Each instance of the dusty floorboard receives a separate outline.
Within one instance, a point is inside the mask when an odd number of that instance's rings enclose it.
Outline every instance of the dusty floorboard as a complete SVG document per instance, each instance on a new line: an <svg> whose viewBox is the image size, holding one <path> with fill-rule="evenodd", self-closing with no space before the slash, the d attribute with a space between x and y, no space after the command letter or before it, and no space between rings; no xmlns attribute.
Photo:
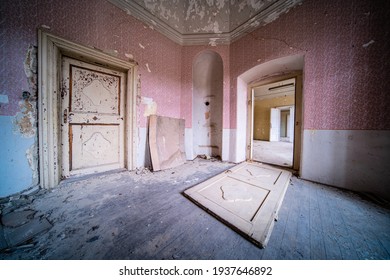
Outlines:
<svg viewBox="0 0 390 280"><path fill-rule="evenodd" d="M390 210L382 207L362 198L356 194L309 182L293 177L279 212L279 219L276 223L267 247L260 249L201 209L182 195L184 190L229 168L231 164L207 160L198 159L182 166L150 174L137 175L135 171L104 175L84 180L65 183L51 192L41 192L28 199L25 203L15 200L1 204L3 215L10 211L20 211L28 209L36 211L34 218L45 218L53 225L50 229L36 236L21 248L0 252L0 259L203 259L386 259L390 259Z"/></svg>

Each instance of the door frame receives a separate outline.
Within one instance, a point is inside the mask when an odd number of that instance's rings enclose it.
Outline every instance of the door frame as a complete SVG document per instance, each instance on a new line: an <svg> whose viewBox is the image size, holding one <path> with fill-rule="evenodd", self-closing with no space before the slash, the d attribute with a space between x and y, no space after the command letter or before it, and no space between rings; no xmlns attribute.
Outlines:
<svg viewBox="0 0 390 280"><path fill-rule="evenodd" d="M61 150L60 120L61 114L60 109L61 91L60 93L61 70L61 60L62 56L66 56L100 66L106 67L126 73L127 81L125 93L125 108L126 112L125 121L125 168L131 170L135 168L136 160L136 142L137 136L136 123L136 96L138 95L137 74L137 64L133 62L128 62L109 55L99 50L80 45L50 34L43 30L38 30L38 86L39 90L38 101L39 125L38 123L39 135L39 156L40 184L42 188L52 188L58 185L61 180Z"/></svg>
<svg viewBox="0 0 390 280"><path fill-rule="evenodd" d="M254 105L254 88L260 86L285 80L292 78L295 78L295 97L294 120L295 125L294 130L294 136L293 161L293 165L292 169L296 171L300 171L301 162L302 140L302 135L303 131L302 127L303 119L303 71L293 71L280 75L269 77L255 81L248 85L247 90L248 105L247 124L247 137L246 144L247 148L246 155L247 160L252 161L253 159L253 139Z"/></svg>

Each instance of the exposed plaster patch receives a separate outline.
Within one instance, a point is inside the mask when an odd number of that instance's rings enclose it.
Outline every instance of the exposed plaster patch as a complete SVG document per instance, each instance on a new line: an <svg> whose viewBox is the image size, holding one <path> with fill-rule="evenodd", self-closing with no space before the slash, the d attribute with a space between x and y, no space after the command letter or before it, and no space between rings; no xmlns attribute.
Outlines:
<svg viewBox="0 0 390 280"><path fill-rule="evenodd" d="M33 46L29 46L27 50L26 56L24 62L24 69L29 87L30 91L31 92L25 91L21 94L23 99L19 103L20 112L16 114L13 120L14 128L14 133L19 133L26 138L30 138L36 136L37 128L37 62L37 47Z"/></svg>
<svg viewBox="0 0 390 280"><path fill-rule="evenodd" d="M117 50L106 50L102 51L110 55L114 56L118 56L118 54L119 54Z"/></svg>
<svg viewBox="0 0 390 280"><path fill-rule="evenodd" d="M51 29L51 27L46 25L41 25L41 28L47 29Z"/></svg>
<svg viewBox="0 0 390 280"><path fill-rule="evenodd" d="M148 63L145 64L145 65L147 69L147 70L150 74L152 72L149 67Z"/></svg>
<svg viewBox="0 0 390 280"><path fill-rule="evenodd" d="M145 49L145 45L144 47L140 42L139 45L142 49Z"/></svg>
<svg viewBox="0 0 390 280"><path fill-rule="evenodd" d="M153 13L157 12L156 11L157 2L156 2L153 0L144 0L145 7Z"/></svg>
<svg viewBox="0 0 390 280"><path fill-rule="evenodd" d="M362 47L366 48L372 44L376 42L373 40L371 40L367 43L362 45Z"/></svg>
<svg viewBox="0 0 390 280"><path fill-rule="evenodd" d="M271 13L271 14L267 16L268 17L264 19L264 22L267 24L275 20L279 17L280 14L276 12L275 12Z"/></svg>
<svg viewBox="0 0 390 280"><path fill-rule="evenodd" d="M215 23L211 23L206 26L202 28L198 28L193 31L196 33L203 31L206 32L218 33L222 33L222 31L220 31L219 27L219 23L217 22L213 22Z"/></svg>
<svg viewBox="0 0 390 280"><path fill-rule="evenodd" d="M125 8L125 10L126 14L131 15L132 15L131 11L129 9Z"/></svg>
<svg viewBox="0 0 390 280"><path fill-rule="evenodd" d="M30 90L33 96L32 95L33 98L37 96L36 94L37 92L37 47L30 45L27 50L26 56L24 62L24 70L26 75Z"/></svg>
<svg viewBox="0 0 390 280"><path fill-rule="evenodd" d="M157 104L152 98L146 97L142 97L141 99L141 103L145 105L144 116L146 117L148 116L157 114Z"/></svg>
<svg viewBox="0 0 390 280"><path fill-rule="evenodd" d="M37 114L36 103L37 102L26 99L19 102L19 106L21 110L21 111L16 114L13 121L14 127L14 132L16 133L20 133L23 137L28 138L34 137L36 135L37 127L37 123L36 116Z"/></svg>
<svg viewBox="0 0 390 280"><path fill-rule="evenodd" d="M131 54L125 53L125 57L130 58L128 59L134 60L134 56Z"/></svg>
<svg viewBox="0 0 390 280"><path fill-rule="evenodd" d="M197 14L202 20L205 15L205 7L200 5L197 0L190 0L188 6L186 13L186 20L189 20L191 16L194 20Z"/></svg>
<svg viewBox="0 0 390 280"><path fill-rule="evenodd" d="M250 5L252 9L254 9L256 11L263 7L264 5L264 1L252 0L248 0L247 3L248 1L248 5Z"/></svg>
<svg viewBox="0 0 390 280"><path fill-rule="evenodd" d="M215 41L219 38L210 38L209 41L209 45L211 46L215 46L213 47L217 46L217 42Z"/></svg>
<svg viewBox="0 0 390 280"><path fill-rule="evenodd" d="M255 21L250 24L252 27L256 27L260 25L260 22L259 21Z"/></svg>
<svg viewBox="0 0 390 280"><path fill-rule="evenodd" d="M229 0L216 0L216 4L218 9L220 10L224 8L226 2L227 4Z"/></svg>
<svg viewBox="0 0 390 280"><path fill-rule="evenodd" d="M26 150L26 157L29 165L32 171L32 184L34 185L38 184L38 149L36 144L34 142L34 144L30 146L30 148Z"/></svg>
<svg viewBox="0 0 390 280"><path fill-rule="evenodd" d="M138 107L140 105L142 100L141 91L141 76L139 73L137 77L136 95L136 101Z"/></svg>

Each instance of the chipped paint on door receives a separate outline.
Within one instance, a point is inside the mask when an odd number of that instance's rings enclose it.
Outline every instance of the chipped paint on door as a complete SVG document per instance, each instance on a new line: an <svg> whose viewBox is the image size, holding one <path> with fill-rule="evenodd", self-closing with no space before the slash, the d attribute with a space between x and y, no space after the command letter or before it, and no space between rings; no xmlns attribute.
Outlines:
<svg viewBox="0 0 390 280"><path fill-rule="evenodd" d="M61 135L62 139L62 177L68 177L74 175L80 175L116 169L124 167L124 95L126 75L123 73L68 58L63 58L62 65L62 87L61 91L62 101Z"/></svg>

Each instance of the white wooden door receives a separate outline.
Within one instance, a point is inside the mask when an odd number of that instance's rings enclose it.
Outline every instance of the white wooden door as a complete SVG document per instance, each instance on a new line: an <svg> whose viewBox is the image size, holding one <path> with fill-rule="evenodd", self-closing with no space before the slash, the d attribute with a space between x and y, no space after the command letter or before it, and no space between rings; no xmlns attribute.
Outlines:
<svg viewBox="0 0 390 280"><path fill-rule="evenodd" d="M258 163L254 162L244 162L185 191L184 195L212 213L241 233L245 235L253 242L262 247L266 246L270 236L276 218L288 186L291 173L287 171Z"/></svg>
<svg viewBox="0 0 390 280"><path fill-rule="evenodd" d="M124 104L125 96L126 77L124 73L72 59L64 57L62 61L61 110L62 115L61 122L62 167L62 177L68 177L74 175L82 175L122 168L124 168L124 130L125 108Z"/></svg>
<svg viewBox="0 0 390 280"><path fill-rule="evenodd" d="M280 139L280 123L281 119L280 115L280 109L276 108L271 108L270 113L270 141L279 141Z"/></svg>

